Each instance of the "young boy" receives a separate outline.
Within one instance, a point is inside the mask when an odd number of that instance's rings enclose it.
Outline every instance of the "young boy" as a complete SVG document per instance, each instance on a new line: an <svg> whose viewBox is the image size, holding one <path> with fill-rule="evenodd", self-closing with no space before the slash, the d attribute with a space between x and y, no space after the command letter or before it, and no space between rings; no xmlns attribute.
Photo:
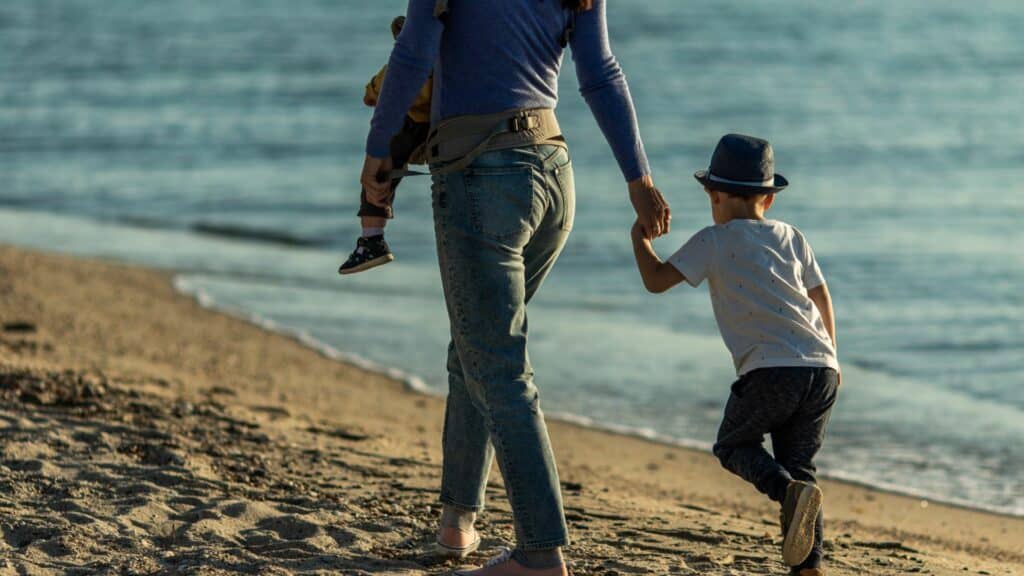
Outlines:
<svg viewBox="0 0 1024 576"><path fill-rule="evenodd" d="M631 232L635 257L645 288L657 294L685 281L695 287L707 278L715 317L723 338L734 359L738 380L733 383L714 451L724 467L748 481L782 506L783 558L796 576L819 576L823 573L821 490L816 486L814 457L822 445L824 433L840 382L832 304L826 285L809 243L795 227L763 217L788 182L775 172L771 144L755 137L731 134L721 138L712 157L710 168L694 174L708 195L715 225L702 229L665 262L661 262L637 223ZM763 448L763 435L771 434L774 457Z"/></svg>
<svg viewBox="0 0 1024 576"><path fill-rule="evenodd" d="M361 190L361 206L357 214L361 220L362 232L355 249L339 269L340 274L354 274L393 261L394 257L384 239L384 230L387 220L393 218L393 211L390 201L387 207L377 206L368 202L365 190ZM420 164L423 160L413 157L417 150L428 139L431 108L432 79L428 79L407 114L402 131L393 137L389 146L394 168L399 169L411 162ZM376 105L387 69L386 64L365 88L364 104L372 107ZM404 25L406 17L398 16L392 21L391 30L396 40ZM394 191L401 179L392 181L392 203Z"/></svg>

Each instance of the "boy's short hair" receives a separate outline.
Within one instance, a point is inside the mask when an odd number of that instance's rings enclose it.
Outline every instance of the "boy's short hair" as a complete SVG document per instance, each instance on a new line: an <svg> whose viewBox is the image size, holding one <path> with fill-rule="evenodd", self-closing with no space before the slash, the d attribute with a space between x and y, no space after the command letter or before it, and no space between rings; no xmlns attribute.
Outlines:
<svg viewBox="0 0 1024 576"><path fill-rule="evenodd" d="M729 191L717 189L707 186L704 187L707 192L717 192L725 194L731 198L737 198L747 200L760 200L761 197L765 197L774 193L748 194L741 194Z"/></svg>

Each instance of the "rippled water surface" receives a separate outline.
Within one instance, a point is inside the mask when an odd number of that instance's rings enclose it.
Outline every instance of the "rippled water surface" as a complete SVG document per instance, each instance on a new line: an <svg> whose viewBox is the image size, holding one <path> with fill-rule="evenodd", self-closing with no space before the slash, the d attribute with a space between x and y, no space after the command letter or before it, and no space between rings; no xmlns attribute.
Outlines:
<svg viewBox="0 0 1024 576"><path fill-rule="evenodd" d="M665 256L711 218L704 197L689 174L705 165L718 135L731 130L763 135L774 141L779 169L792 183L771 212L802 229L814 245L836 300L845 383L820 463L833 476L1024 515L1024 253L1020 225L1024 212L1024 42L1024 12L1015 1L872 0L854 3L649 0L610 3L613 46L630 79L657 181L673 204L675 230L656 246ZM432 389L442 391L447 326L437 277L426 181L403 183L389 235L398 260L384 269L342 280L333 271L358 232L356 183L370 111L361 105L362 86L388 57L390 18L404 9L403 1L343 2L76 0L4 0L0 13L0 241L133 261L181 270L180 284L234 310L255 314L349 352L418 376ZM627 235L632 216L617 169L567 70L558 112L573 152L578 190L576 228L560 264L531 308L531 351L546 409L698 443L712 442L732 377L731 364L715 328L706 292L681 288L661 297L644 294L633 266Z"/></svg>

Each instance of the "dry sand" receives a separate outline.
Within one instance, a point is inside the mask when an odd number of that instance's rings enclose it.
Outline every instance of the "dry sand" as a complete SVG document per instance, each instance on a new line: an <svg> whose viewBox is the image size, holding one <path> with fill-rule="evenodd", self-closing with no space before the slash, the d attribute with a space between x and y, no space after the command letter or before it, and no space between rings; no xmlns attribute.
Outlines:
<svg viewBox="0 0 1024 576"><path fill-rule="evenodd" d="M407 391L400 383L326 358L292 340L201 307L173 290L166 273L0 247L0 575L86 573L447 574L453 566L435 562L427 553L436 516L442 400ZM778 553L777 511L751 488L724 472L709 454L554 422L551 431L560 466L574 545L568 550L578 574L786 574ZM1024 574L1024 520L919 501L837 482L824 483L829 523L830 574ZM480 527L486 538L477 562L511 538L509 507L495 472Z"/></svg>

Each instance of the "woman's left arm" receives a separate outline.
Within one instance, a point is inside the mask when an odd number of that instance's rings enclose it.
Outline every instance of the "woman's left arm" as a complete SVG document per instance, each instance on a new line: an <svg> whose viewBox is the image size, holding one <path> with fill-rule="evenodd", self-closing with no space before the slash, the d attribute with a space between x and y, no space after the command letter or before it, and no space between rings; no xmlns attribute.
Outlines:
<svg viewBox="0 0 1024 576"><path fill-rule="evenodd" d="M581 93L586 101L611 148L628 185L630 199L639 218L645 234L649 237L657 237L670 231L671 212L667 202L654 184L640 133L633 103L625 76L611 50L608 34L606 15L606 0L593 0L593 8L576 15L576 25L571 46Z"/></svg>
<svg viewBox="0 0 1024 576"><path fill-rule="evenodd" d="M606 20L606 0L596 0L592 8L576 15L575 30L571 40L572 56L574 61L581 95L583 96L610 146L626 180L631 181L651 173L642 141L632 99L625 76L611 49Z"/></svg>

